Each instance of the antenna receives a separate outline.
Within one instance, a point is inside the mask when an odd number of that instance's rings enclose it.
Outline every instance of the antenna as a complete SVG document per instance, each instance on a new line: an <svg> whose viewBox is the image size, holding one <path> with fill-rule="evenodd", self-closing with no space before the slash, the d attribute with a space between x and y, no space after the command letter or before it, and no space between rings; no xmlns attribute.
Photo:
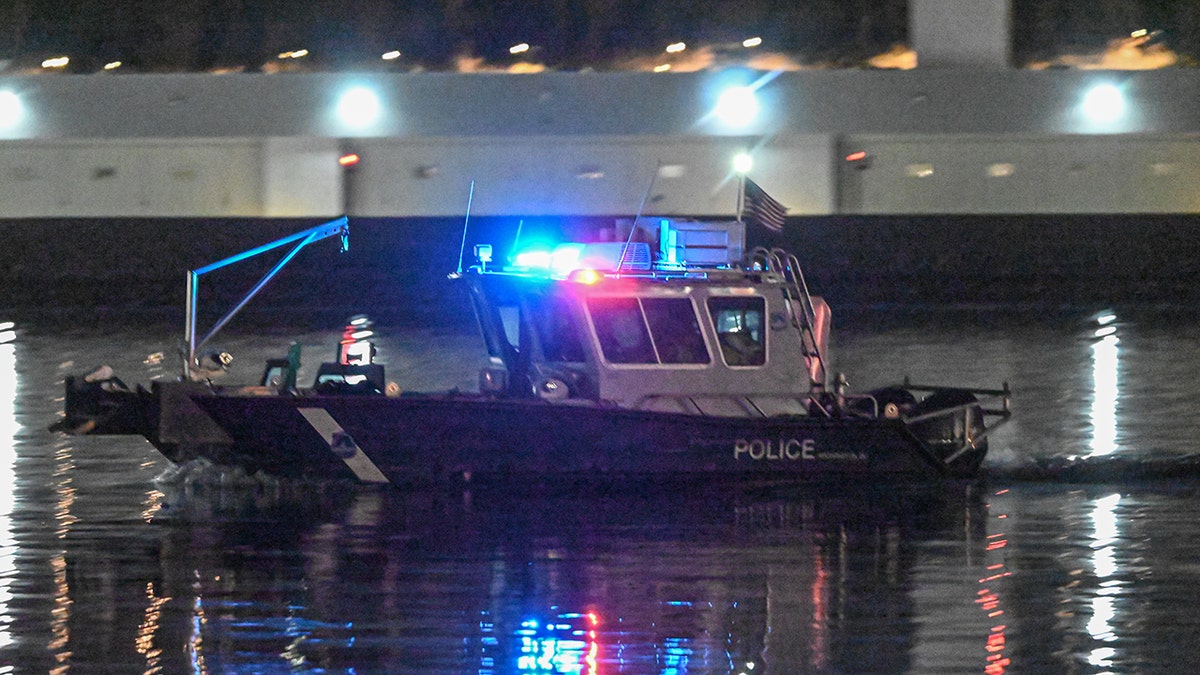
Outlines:
<svg viewBox="0 0 1200 675"><path fill-rule="evenodd" d="M655 169L634 219L632 224L631 229L621 253L616 269L619 274L624 263L630 246L632 242L633 235L636 230L645 206L653 189L654 184L661 168L661 159L656 161Z"/></svg>
<svg viewBox="0 0 1200 675"><path fill-rule="evenodd" d="M457 269L455 273L451 275L451 278L457 278L462 276L462 267L465 248L465 242L469 220L473 199L473 194L476 181L472 180L470 184L467 207L464 219L462 238L460 245L460 251Z"/></svg>
<svg viewBox="0 0 1200 675"><path fill-rule="evenodd" d="M519 249L519 244L521 237L523 226L523 219L519 219L518 225L510 253L508 257L511 263Z"/></svg>

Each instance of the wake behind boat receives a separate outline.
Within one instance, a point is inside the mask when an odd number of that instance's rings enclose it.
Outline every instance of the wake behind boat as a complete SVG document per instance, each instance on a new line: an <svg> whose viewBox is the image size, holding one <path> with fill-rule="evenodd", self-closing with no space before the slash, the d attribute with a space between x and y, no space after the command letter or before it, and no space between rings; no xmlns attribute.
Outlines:
<svg viewBox="0 0 1200 675"><path fill-rule="evenodd" d="M476 245L474 264L451 275L468 289L486 350L476 391L413 393L388 382L363 319L347 325L337 361L321 364L311 385L299 384L300 350L269 362L260 381L245 386L217 385L207 377L200 349L303 245L338 235L347 242L349 224L342 218L188 273L188 350L183 377L130 388L108 370L66 380L65 416L53 428L72 433L142 435L175 464L197 459L282 476L352 477L364 482L415 485L456 480L729 480L750 484L869 480L919 482L978 475L990 433L1010 417L1008 388L988 390L908 384L861 393L848 392L843 375L827 372L830 311L824 300L809 293L797 258L780 249L745 250L744 222L707 222L641 217L618 224L616 241L570 242L547 248L508 252L505 265L494 264L492 246ZM196 285L201 274L289 243L297 245L206 337L196 337Z"/></svg>

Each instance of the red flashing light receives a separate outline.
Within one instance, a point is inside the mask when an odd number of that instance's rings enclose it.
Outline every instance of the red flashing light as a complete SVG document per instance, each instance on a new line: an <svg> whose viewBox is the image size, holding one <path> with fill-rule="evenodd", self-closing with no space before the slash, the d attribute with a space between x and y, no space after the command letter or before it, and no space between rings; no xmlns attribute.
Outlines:
<svg viewBox="0 0 1200 675"><path fill-rule="evenodd" d="M356 165L361 161L361 157L355 153L348 153L341 155L338 159L338 164L343 167L346 168L352 167Z"/></svg>
<svg viewBox="0 0 1200 675"><path fill-rule="evenodd" d="M867 153L864 151L857 151L847 155L845 158L846 161L851 162L859 161L864 159L867 157Z"/></svg>

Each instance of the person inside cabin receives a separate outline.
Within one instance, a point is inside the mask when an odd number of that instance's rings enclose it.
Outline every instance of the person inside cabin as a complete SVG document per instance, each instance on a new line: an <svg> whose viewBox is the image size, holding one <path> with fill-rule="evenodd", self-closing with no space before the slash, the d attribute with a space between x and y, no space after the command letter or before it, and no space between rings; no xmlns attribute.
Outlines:
<svg viewBox="0 0 1200 675"><path fill-rule="evenodd" d="M686 298L643 298L641 302L658 354L660 362L664 364L697 364L708 363L710 359L692 302Z"/></svg>
<svg viewBox="0 0 1200 675"><path fill-rule="evenodd" d="M763 332L765 307L762 297L713 297L708 300L709 308L725 362L731 366L758 366L765 364L765 341Z"/></svg>
<svg viewBox="0 0 1200 675"><path fill-rule="evenodd" d="M745 366L762 365L765 361L765 351L762 345L753 338L748 330L737 329L720 333L718 337L726 363L732 366Z"/></svg>
<svg viewBox="0 0 1200 675"><path fill-rule="evenodd" d="M631 297L602 297L588 299L588 306L605 359L613 363L656 363L655 353L649 337L637 298Z"/></svg>

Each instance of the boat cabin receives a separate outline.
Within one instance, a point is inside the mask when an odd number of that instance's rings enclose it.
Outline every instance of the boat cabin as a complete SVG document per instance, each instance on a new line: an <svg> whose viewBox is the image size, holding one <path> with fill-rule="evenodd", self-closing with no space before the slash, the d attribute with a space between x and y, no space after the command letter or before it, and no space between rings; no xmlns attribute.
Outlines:
<svg viewBox="0 0 1200 675"><path fill-rule="evenodd" d="M658 218L660 247L653 252L647 242L575 244L549 252L545 266L530 258L514 257L519 263L492 270L482 261L470 273L472 296L490 357L479 382L483 391L506 397L537 397L557 401L616 405L623 408L727 416L807 414L809 395L825 386L824 357L829 326L829 308L818 298L809 297L787 266L796 260L779 252L763 252L758 265L742 268L739 223L683 223Z"/></svg>

